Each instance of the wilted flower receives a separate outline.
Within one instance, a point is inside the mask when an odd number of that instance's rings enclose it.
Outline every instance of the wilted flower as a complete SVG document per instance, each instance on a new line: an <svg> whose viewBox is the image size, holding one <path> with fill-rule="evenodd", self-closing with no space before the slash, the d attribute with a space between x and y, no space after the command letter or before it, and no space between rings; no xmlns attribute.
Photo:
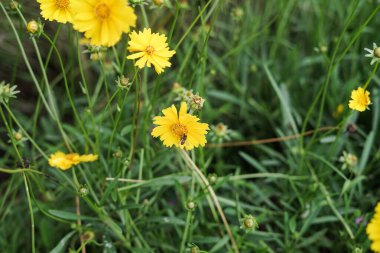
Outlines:
<svg viewBox="0 0 380 253"><path fill-rule="evenodd" d="M205 99L203 99L197 92L197 94L192 96L190 102L190 108L196 111L198 111L202 109L203 107L203 105L205 101Z"/></svg>
<svg viewBox="0 0 380 253"><path fill-rule="evenodd" d="M15 94L17 94L21 92L16 90L17 86L15 85L11 86L10 84L5 84L5 82L3 81L1 82L0 83L0 103L8 103L9 99L12 98L16 98Z"/></svg>
<svg viewBox="0 0 380 253"><path fill-rule="evenodd" d="M348 153L345 151L343 151L343 155L339 158L339 161L343 163L342 168L344 170L348 168L350 170L352 170L357 164L358 159L356 155L349 153Z"/></svg>
<svg viewBox="0 0 380 253"><path fill-rule="evenodd" d="M365 57L373 58L372 59L370 63L370 65L372 65L376 62L380 62L380 47L377 47L376 43L373 43L373 48L372 50L368 48L363 49L369 53L370 54L366 54Z"/></svg>

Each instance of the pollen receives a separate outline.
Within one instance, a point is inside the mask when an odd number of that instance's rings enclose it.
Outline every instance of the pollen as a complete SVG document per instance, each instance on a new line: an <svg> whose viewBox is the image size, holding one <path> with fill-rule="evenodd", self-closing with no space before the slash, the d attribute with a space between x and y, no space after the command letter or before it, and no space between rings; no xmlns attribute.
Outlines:
<svg viewBox="0 0 380 253"><path fill-rule="evenodd" d="M98 18L102 20L108 18L110 15L110 8L108 7L109 6L103 3L101 3L99 4L95 7L95 13Z"/></svg>
<svg viewBox="0 0 380 253"><path fill-rule="evenodd" d="M64 9L68 8L70 4L70 0L56 0L55 2L57 7L60 9Z"/></svg>
<svg viewBox="0 0 380 253"><path fill-rule="evenodd" d="M177 136L181 138L185 135L189 134L188 133L188 131L187 127L178 123L174 124L173 124L171 128L172 132Z"/></svg>
<svg viewBox="0 0 380 253"><path fill-rule="evenodd" d="M148 55L152 55L155 51L154 47L150 45L146 47L145 51Z"/></svg>

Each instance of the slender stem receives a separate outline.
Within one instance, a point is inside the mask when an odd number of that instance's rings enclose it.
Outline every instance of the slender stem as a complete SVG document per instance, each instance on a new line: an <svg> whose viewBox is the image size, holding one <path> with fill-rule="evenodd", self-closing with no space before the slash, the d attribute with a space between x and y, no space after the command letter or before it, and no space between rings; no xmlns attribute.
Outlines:
<svg viewBox="0 0 380 253"><path fill-rule="evenodd" d="M31 202L30 194L28 185L26 175L27 174L23 173L23 179L26 191L27 198L29 210L31 222L31 227L32 245L32 253L35 253L35 226L34 219L33 210Z"/></svg>
<svg viewBox="0 0 380 253"><path fill-rule="evenodd" d="M206 145L206 147L230 147L243 146L254 145L270 143L288 141L288 140L297 139L297 138L310 135L316 132L338 130L338 127L328 126L327 127L323 127L313 130L311 130L298 134L286 136L274 138L263 139L259 140L245 141L234 142L226 143L211 143Z"/></svg>
<svg viewBox="0 0 380 253"><path fill-rule="evenodd" d="M368 86L370 83L370 82L372 79L375 73L378 68L379 64L379 62L376 62L376 64L373 70L372 71L370 76L366 82L363 88L365 90Z"/></svg>
<svg viewBox="0 0 380 253"><path fill-rule="evenodd" d="M193 161L189 156L185 150L181 149L180 150L180 154L181 152L182 156L189 166L196 174L200 179L201 181L208 190L211 196L218 211L219 215L223 222L226 230L231 242L235 252L239 253L239 250L228 223L228 222L221 207L216 195L208 180L203 174L201 170L197 167Z"/></svg>

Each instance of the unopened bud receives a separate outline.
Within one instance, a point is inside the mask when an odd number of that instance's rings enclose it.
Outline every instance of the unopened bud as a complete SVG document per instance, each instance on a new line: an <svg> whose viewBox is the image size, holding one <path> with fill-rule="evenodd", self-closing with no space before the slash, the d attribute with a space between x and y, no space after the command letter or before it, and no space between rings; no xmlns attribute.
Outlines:
<svg viewBox="0 0 380 253"><path fill-rule="evenodd" d="M28 22L27 25L27 31L31 34L36 34L38 32L39 28L39 24L36 22L38 21L32 20Z"/></svg>

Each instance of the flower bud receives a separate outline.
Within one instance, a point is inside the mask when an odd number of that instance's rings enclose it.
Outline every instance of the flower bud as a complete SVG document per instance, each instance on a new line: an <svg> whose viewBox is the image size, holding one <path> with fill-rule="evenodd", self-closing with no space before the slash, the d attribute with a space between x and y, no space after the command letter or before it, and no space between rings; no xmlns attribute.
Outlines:
<svg viewBox="0 0 380 253"><path fill-rule="evenodd" d="M84 197L88 195L89 193L89 191L86 185L82 185L82 187L81 185L78 192L81 197Z"/></svg>
<svg viewBox="0 0 380 253"><path fill-rule="evenodd" d="M193 211L196 207L196 203L193 201L191 200L187 202L186 206L189 211Z"/></svg>
<svg viewBox="0 0 380 253"><path fill-rule="evenodd" d="M36 22L38 21L32 20L27 23L27 27L26 27L28 32L31 34L36 34L38 32L39 28L39 24Z"/></svg>
<svg viewBox="0 0 380 253"><path fill-rule="evenodd" d="M21 6L18 2L14 1L12 1L9 3L9 7L11 11L18 11L16 10L21 8Z"/></svg>
<svg viewBox="0 0 380 253"><path fill-rule="evenodd" d="M16 141L18 141L22 140L23 136L21 132L19 131L15 132L14 132L13 136Z"/></svg>
<svg viewBox="0 0 380 253"><path fill-rule="evenodd" d="M256 218L251 215L245 215L243 219L242 220L241 228L244 229L248 232L255 229L256 228L258 228L258 224Z"/></svg>
<svg viewBox="0 0 380 253"><path fill-rule="evenodd" d="M215 184L217 181L217 174L213 173L209 173L211 174L208 174L208 179L210 183L211 184Z"/></svg>
<svg viewBox="0 0 380 253"><path fill-rule="evenodd" d="M378 58L380 58L380 47L376 47L378 48L375 48L373 52L375 57Z"/></svg>

